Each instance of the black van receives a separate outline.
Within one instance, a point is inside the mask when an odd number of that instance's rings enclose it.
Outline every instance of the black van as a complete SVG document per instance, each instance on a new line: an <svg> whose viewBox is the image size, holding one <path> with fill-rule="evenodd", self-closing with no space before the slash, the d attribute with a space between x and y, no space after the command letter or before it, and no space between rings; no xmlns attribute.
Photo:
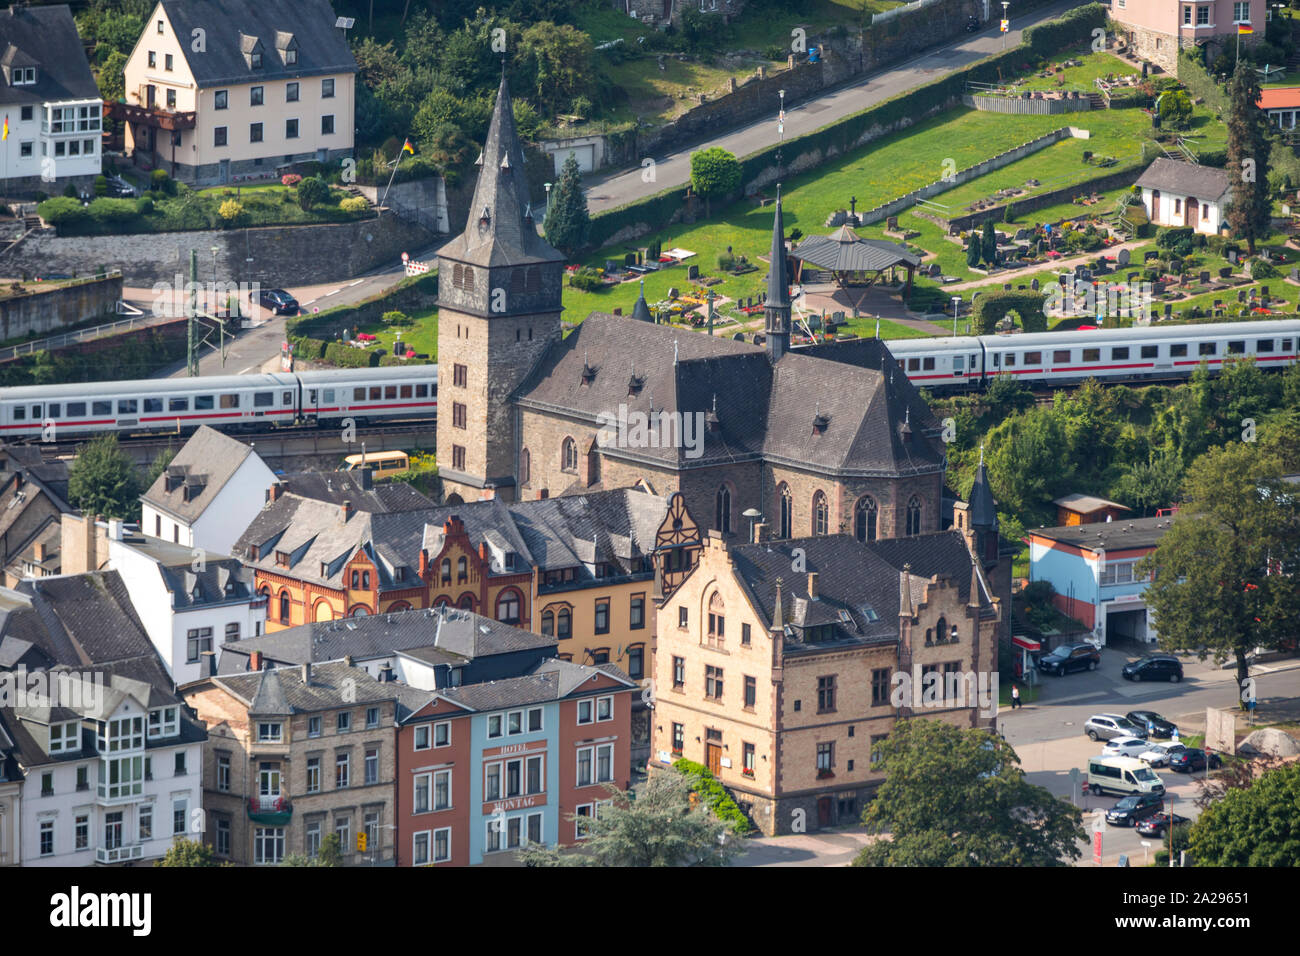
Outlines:
<svg viewBox="0 0 1300 956"><path fill-rule="evenodd" d="M1125 679L1136 681L1145 680L1155 680L1177 682L1183 679L1183 666L1179 659L1171 655L1153 655L1125 665L1121 672Z"/></svg>

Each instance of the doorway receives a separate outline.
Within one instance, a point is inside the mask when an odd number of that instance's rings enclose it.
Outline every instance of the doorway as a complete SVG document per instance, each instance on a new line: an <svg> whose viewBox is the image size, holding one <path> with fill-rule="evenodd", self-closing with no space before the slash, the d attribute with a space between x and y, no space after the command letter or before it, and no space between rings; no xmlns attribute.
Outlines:
<svg viewBox="0 0 1300 956"><path fill-rule="evenodd" d="M717 777L720 775L722 750L721 744L709 743L706 746L706 764L711 774Z"/></svg>
<svg viewBox="0 0 1300 956"><path fill-rule="evenodd" d="M1185 214L1184 225L1191 228L1195 229L1199 221L1199 207L1196 199L1189 197L1186 201L1184 209Z"/></svg>
<svg viewBox="0 0 1300 956"><path fill-rule="evenodd" d="M1160 205L1161 195L1159 190L1153 190L1152 194L1150 219L1152 223L1159 223L1160 211Z"/></svg>
<svg viewBox="0 0 1300 956"><path fill-rule="evenodd" d="M818 798L817 807L818 827L829 827L832 823L832 799L828 796Z"/></svg>

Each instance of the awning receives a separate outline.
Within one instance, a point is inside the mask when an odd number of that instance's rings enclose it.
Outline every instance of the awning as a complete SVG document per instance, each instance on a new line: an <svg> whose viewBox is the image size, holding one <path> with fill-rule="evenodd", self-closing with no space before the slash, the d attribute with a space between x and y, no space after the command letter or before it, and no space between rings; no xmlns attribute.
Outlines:
<svg viewBox="0 0 1300 956"><path fill-rule="evenodd" d="M1036 652L1041 650L1041 642L1023 636L1013 635L1012 640L1013 645L1024 649L1025 650Z"/></svg>

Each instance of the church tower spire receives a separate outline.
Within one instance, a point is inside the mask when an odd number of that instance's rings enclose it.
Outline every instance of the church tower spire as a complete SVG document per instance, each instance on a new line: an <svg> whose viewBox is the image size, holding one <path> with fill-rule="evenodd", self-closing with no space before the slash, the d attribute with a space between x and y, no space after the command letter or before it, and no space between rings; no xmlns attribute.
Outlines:
<svg viewBox="0 0 1300 956"><path fill-rule="evenodd" d="M789 350L792 324L789 291L789 276L787 266L780 187L778 183L776 199L767 292L764 304L766 345L770 361L775 363Z"/></svg>
<svg viewBox="0 0 1300 956"><path fill-rule="evenodd" d="M486 490L506 500L517 500L517 454L510 397L547 349L561 338L562 278L564 256L539 235L531 209L531 191L526 177L522 145L515 125L509 88L504 69L486 139L476 165L477 177L465 230L440 250L438 351L445 424L437 434L437 452L445 494L466 501L480 499Z"/></svg>

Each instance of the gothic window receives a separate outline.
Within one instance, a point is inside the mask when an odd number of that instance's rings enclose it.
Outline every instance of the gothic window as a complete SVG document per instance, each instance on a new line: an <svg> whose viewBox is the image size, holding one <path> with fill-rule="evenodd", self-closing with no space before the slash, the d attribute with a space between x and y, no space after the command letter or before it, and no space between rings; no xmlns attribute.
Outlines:
<svg viewBox="0 0 1300 956"><path fill-rule="evenodd" d="M542 619L542 627L541 632L543 636L554 636L554 614L552 610L548 608L543 612Z"/></svg>
<svg viewBox="0 0 1300 956"><path fill-rule="evenodd" d="M562 447L562 470L566 472L576 472L578 459L576 443L572 437L566 437L563 442Z"/></svg>
<svg viewBox="0 0 1300 956"><path fill-rule="evenodd" d="M921 519L922 507L918 497L912 496L907 507L906 528L906 533L908 536L919 535L921 531Z"/></svg>
<svg viewBox="0 0 1300 956"><path fill-rule="evenodd" d="M826 497L823 492L817 491L813 498L813 534L821 536L828 534L828 523L829 511Z"/></svg>
<svg viewBox="0 0 1300 956"><path fill-rule="evenodd" d="M854 533L857 540L864 543L874 541L877 535L877 507L875 501L869 496L864 496L855 503L854 528Z"/></svg>
<svg viewBox="0 0 1300 956"><path fill-rule="evenodd" d="M778 487L778 495L780 504L779 521L779 539L788 539L792 537L792 517L793 509L791 492L788 486L783 483Z"/></svg>
<svg viewBox="0 0 1300 956"><path fill-rule="evenodd" d="M728 487L724 484L718 490L716 494L716 515L715 528L725 534L731 534L731 517L732 513L731 498L731 493Z"/></svg>
<svg viewBox="0 0 1300 956"><path fill-rule="evenodd" d="M540 269L535 266L528 268L526 278L526 292L530 294L534 294L541 291L541 284Z"/></svg>
<svg viewBox="0 0 1300 956"><path fill-rule="evenodd" d="M496 608L496 617L499 622L511 624L518 624L520 620L520 595L516 590L511 589L502 593L498 598Z"/></svg>
<svg viewBox="0 0 1300 956"><path fill-rule="evenodd" d="M513 294L523 294L525 285L525 269L515 269L511 271L510 284L510 292Z"/></svg>
<svg viewBox="0 0 1300 956"><path fill-rule="evenodd" d="M463 288L464 282L464 267L459 264L454 264L452 274L452 281L453 287L458 289Z"/></svg>
<svg viewBox="0 0 1300 956"><path fill-rule="evenodd" d="M531 457L528 448L521 449L520 462L520 473L519 477L521 485L527 485L530 480L530 475Z"/></svg>
<svg viewBox="0 0 1300 956"><path fill-rule="evenodd" d="M279 596L279 614L281 622L288 622L290 618L290 596L287 590L282 590Z"/></svg>
<svg viewBox="0 0 1300 956"><path fill-rule="evenodd" d="M601 466L597 444L593 442L592 446L587 454L588 460L588 485L594 485L600 481Z"/></svg>
<svg viewBox="0 0 1300 956"><path fill-rule="evenodd" d="M945 618L941 616L938 620L936 630L936 638L938 643L945 643L948 639L948 629Z"/></svg>

